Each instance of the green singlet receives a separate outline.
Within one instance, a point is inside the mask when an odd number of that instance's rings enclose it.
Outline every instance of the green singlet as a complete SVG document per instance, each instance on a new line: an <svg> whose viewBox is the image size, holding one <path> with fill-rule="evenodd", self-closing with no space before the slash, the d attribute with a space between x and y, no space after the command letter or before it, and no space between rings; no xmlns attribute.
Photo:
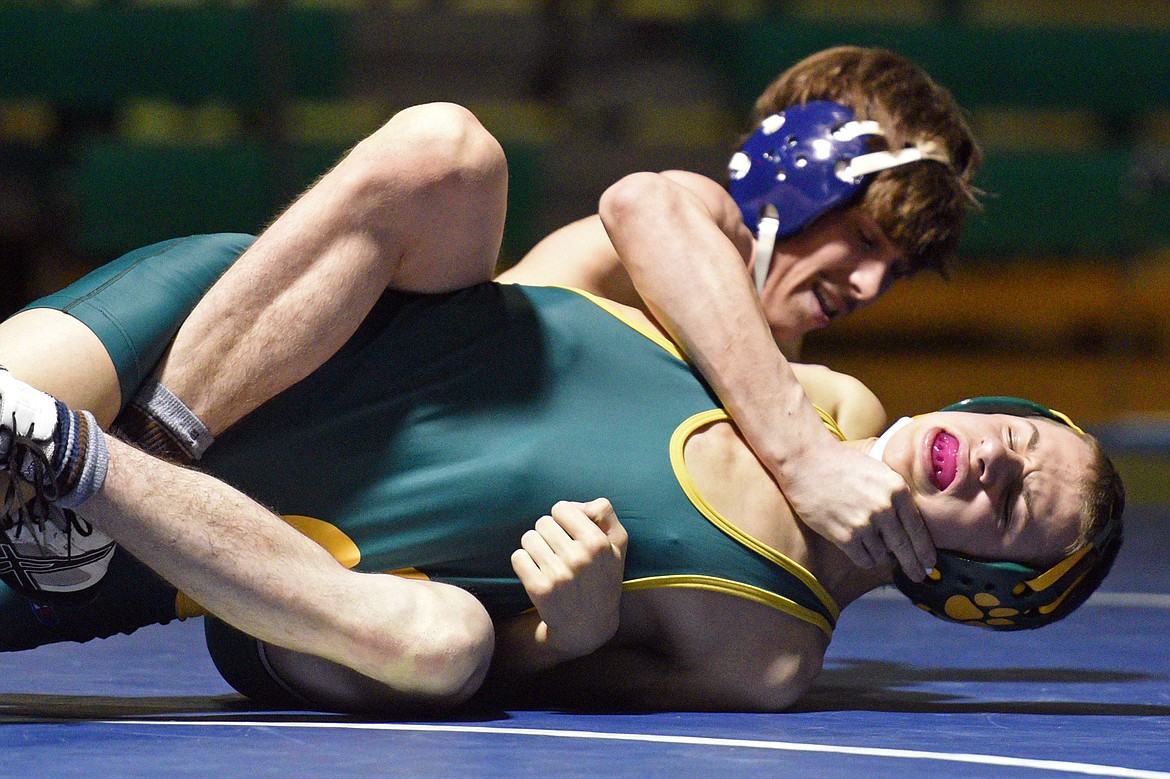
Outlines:
<svg viewBox="0 0 1170 779"><path fill-rule="evenodd" d="M807 569L733 527L700 497L685 469L681 452L687 437L709 423L727 418L707 384L669 341L622 319L607 303L571 289L484 284L446 295L385 294L353 338L326 365L221 435L199 465L277 511L358 570L420 575L474 592L495 617L514 615L532 607L509 562L520 538L557 501L608 497L630 535L625 588L694 587L751 599L793 615L831 634L839 609ZM124 294L116 302L103 297L111 279L134 272L115 263L40 305L67 310L91 326L114 354L119 345L106 339L155 314L147 335L117 339L137 346L115 359L124 388L143 380L135 365L158 356L190 308ZM162 584L122 553L124 567L114 567L93 607L55 616L89 623L64 637L78 639L134 629L114 604L148 598L154 605L132 619L164 622ZM182 242L171 259L180 278L215 279L223 269L223 256L247 247L240 236L200 237L210 261ZM99 329L84 311L90 308L121 324ZM0 629L12 626L10 596L0 603Z"/></svg>

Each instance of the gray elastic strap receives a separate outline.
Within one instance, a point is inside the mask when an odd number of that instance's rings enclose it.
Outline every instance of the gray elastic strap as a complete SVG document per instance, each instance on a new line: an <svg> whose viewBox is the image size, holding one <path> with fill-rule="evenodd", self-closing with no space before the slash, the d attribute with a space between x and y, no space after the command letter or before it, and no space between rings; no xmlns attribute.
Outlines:
<svg viewBox="0 0 1170 779"><path fill-rule="evenodd" d="M166 429L193 460L199 459L215 439L210 430L185 403L157 380L150 379L143 386L132 402Z"/></svg>

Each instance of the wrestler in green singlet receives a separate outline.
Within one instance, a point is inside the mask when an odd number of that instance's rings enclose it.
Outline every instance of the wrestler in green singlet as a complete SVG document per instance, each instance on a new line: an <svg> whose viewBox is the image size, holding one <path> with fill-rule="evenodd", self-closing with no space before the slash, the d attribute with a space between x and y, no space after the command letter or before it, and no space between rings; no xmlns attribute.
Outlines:
<svg viewBox="0 0 1170 779"><path fill-rule="evenodd" d="M199 465L282 514L325 545L346 564L368 572L404 571L460 586L476 594L496 618L517 614L532 606L509 564L520 538L557 501L608 497L630 535L625 587L683 586L717 590L768 604L831 632L838 607L808 571L729 525L694 490L680 454L688 435L724 415L708 386L668 341L624 322L602 302L572 290L487 284L433 297L387 293L346 346L310 377L266 404L219 438ZM246 236L205 236L138 252L139 262L115 262L38 305L66 310L94 329L114 357L125 396L143 379L205 287L247 246ZM191 606L121 551L89 605L30 610L8 592L0 603L0 645L9 650L64 639L82 640L190 614ZM156 278L159 263L175 274L182 292L162 306L160 287L145 296L135 274Z"/></svg>

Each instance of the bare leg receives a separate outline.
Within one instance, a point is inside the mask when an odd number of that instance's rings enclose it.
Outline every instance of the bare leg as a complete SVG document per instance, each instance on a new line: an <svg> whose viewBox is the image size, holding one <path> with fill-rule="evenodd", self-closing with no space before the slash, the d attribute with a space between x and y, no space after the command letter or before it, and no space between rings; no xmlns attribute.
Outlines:
<svg viewBox="0 0 1170 779"><path fill-rule="evenodd" d="M507 192L507 166L499 143L464 109L447 103L405 109L363 142L275 221L210 291L184 324L157 375L162 383L184 401L215 434L221 432L244 415L319 367L350 337L386 288L423 292L451 291L491 279L502 238Z"/></svg>
<svg viewBox="0 0 1170 779"><path fill-rule="evenodd" d="M60 311L48 309L32 309L18 314L0 324L0 365L22 380L60 399L73 409L91 411L103 427L109 424L117 414L121 401L119 381L111 358L95 334L77 319Z"/></svg>
<svg viewBox="0 0 1170 779"><path fill-rule="evenodd" d="M348 340L385 288L440 293L491 279L501 239L506 202L507 169L501 148L467 110L445 103L404 110L362 143L283 214L226 273L190 315L156 374L214 433L220 433L244 415L312 372ZM39 310L23 313L0 326L0 365L7 365L17 377L64 400L71 408L91 410L104 428L120 410L120 389L109 353L87 326L61 312ZM67 533L52 533L37 546L69 566L73 546ZM89 580L96 581L105 571L100 567Z"/></svg>
<svg viewBox="0 0 1170 779"><path fill-rule="evenodd" d="M484 607L467 592L442 584L346 570L324 549L246 496L209 476L158 460L109 438L109 470L101 491L83 507L90 520L150 567L220 618L263 641L331 660L387 685L399 703L452 704L466 699L478 687L486 671L493 646L492 625Z"/></svg>

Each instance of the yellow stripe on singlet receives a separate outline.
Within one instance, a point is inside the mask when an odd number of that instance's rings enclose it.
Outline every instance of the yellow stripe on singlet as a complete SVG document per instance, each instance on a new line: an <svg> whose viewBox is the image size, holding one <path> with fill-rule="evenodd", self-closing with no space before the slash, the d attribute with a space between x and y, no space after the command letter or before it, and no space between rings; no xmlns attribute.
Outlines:
<svg viewBox="0 0 1170 779"><path fill-rule="evenodd" d="M637 332L649 339L675 357L684 362L689 362L681 348L655 328L631 316L617 304L612 301L599 297L581 289L556 285L550 285L573 292L582 296Z"/></svg>
<svg viewBox="0 0 1170 779"><path fill-rule="evenodd" d="M351 569L361 561L361 553L356 544L341 530L328 522L310 517L298 515L287 515L282 518L289 524L324 548L345 567ZM178 592L176 598L176 615L180 620L198 616L206 616L210 613L199 603L183 592ZM427 578L419 572L395 571L391 573L411 578Z"/></svg>
<svg viewBox="0 0 1170 779"><path fill-rule="evenodd" d="M839 608L834 599L810 571L779 551L772 548L741 530L720 515L700 493L686 469L683 452L686 441L698 429L712 423L731 420L723 409L713 409L692 416L677 428L670 441L670 454L673 468L680 485L693 504L708 520L731 538L789 572L802 582L822 602L835 621L839 616Z"/></svg>
<svg viewBox="0 0 1170 779"><path fill-rule="evenodd" d="M788 598L758 587L737 581L702 575L668 575L648 577L623 582L623 591L635 591L662 588L677 588L698 589L732 595L754 601L786 613L818 628L828 637L832 637L833 629L831 624L819 613L803 606Z"/></svg>

